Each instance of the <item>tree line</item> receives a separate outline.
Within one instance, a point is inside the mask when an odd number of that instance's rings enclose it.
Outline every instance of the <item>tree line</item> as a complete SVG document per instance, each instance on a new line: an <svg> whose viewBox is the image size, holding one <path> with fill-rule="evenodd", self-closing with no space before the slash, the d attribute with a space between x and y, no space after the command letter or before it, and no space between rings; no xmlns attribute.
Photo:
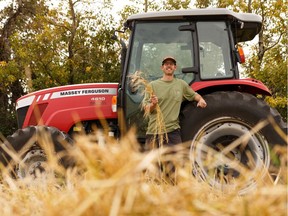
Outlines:
<svg viewBox="0 0 288 216"><path fill-rule="evenodd" d="M17 128L15 105L17 99L23 95L36 90L62 85L93 82L118 82L120 78L120 45L112 37L115 29L122 30L125 19L130 15L140 12L179 9L214 7L224 7L239 12L253 12L263 17L263 27L259 35L259 42L250 47L250 54L244 66L245 75L260 80L269 87L274 95L265 99L271 106L276 107L283 117L287 120L287 58L285 46L287 42L287 19L286 15L287 5L282 1L249 0L245 1L238 0L234 1L220 0L196 0L193 5L190 0L170 0L164 1L140 0L132 1L128 4L117 14L112 10L114 1L108 0L99 1L91 0L60 0L56 2L52 0L10 0L0 11L0 93L0 131L5 136L12 134ZM128 35L122 34L123 39L127 39ZM243 43L244 48L249 45Z"/></svg>

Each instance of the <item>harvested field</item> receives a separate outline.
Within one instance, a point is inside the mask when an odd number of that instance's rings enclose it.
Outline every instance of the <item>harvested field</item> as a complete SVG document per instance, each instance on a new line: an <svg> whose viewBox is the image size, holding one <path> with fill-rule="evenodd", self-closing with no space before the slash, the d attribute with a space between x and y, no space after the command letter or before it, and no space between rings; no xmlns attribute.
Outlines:
<svg viewBox="0 0 288 216"><path fill-rule="evenodd" d="M277 146L275 150L280 155L281 163L280 172L272 179L267 173L267 178L259 182L256 188L244 195L239 195L236 191L222 192L210 186L205 182L199 181L191 175L190 162L186 159L184 148L172 149L177 153L169 154L169 149L162 148L147 152L141 152L133 130L127 136L117 140L110 138L102 139L99 134L83 135L76 137L76 145L68 149L69 154L76 158L77 164L74 168L64 169L48 155L48 163L55 171L57 175L39 175L37 179L28 178L20 179L11 178L7 168L2 167L2 174L0 188L0 200L1 204L0 215L45 215L49 216L62 215L74 216L79 215L108 215L112 216L121 215L161 215L165 216L184 215L246 215L272 215L283 216L287 215L287 146L283 147ZM159 161L173 161L176 171L168 175L159 169Z"/></svg>

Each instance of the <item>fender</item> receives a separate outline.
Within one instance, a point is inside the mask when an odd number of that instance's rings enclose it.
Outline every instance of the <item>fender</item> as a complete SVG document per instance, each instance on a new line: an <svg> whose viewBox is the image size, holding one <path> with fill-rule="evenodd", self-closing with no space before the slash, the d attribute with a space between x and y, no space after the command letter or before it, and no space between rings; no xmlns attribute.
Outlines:
<svg viewBox="0 0 288 216"><path fill-rule="evenodd" d="M270 90L260 81L255 79L249 78L244 78L246 79L224 80L219 80L207 81L195 82L190 86L192 87L194 91L203 92L205 93L217 90L225 90L229 91L233 90L236 91L249 93L254 95L259 94L263 95L270 96L272 95Z"/></svg>

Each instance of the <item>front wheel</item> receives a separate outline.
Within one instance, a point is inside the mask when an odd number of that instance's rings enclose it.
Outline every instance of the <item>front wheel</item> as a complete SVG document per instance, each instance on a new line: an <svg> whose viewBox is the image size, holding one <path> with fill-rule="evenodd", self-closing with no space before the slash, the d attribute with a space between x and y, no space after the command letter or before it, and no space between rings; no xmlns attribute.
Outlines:
<svg viewBox="0 0 288 216"><path fill-rule="evenodd" d="M0 159L1 163L6 166L11 163L13 170L13 175L18 178L24 178L29 176L33 178L37 177L41 174L47 175L49 173L53 173L53 167L49 167L48 159L48 155L55 157L57 162L62 166L66 167L73 165L73 160L65 154L66 150L65 145L73 145L73 140L65 133L60 131L56 128L52 127L40 126L31 126L26 128L17 130L13 135L7 137L7 139L2 145Z"/></svg>
<svg viewBox="0 0 288 216"><path fill-rule="evenodd" d="M263 179L268 170L271 165L271 157L270 150L277 144L285 144L285 142L269 122L265 122L268 116L272 116L278 125L283 131L287 132L287 126L282 120L278 112L270 107L263 101L258 99L252 95L238 92L218 92L204 96L208 106L204 109L197 108L194 103L189 103L184 107L181 120L182 134L182 140L191 142L190 149L190 157L192 161L192 172L196 177L206 181L214 187L227 191L236 190L240 193L247 193L250 189L255 187L256 183L259 179Z"/></svg>

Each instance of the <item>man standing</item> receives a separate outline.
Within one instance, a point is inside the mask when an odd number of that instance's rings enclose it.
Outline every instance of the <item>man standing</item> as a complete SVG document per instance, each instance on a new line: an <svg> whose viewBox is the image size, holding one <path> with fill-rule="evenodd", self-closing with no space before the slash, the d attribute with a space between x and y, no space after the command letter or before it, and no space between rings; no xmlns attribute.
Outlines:
<svg viewBox="0 0 288 216"><path fill-rule="evenodd" d="M174 73L177 67L175 58L171 56L168 56L163 59L161 69L163 72L162 78L153 81L149 84L151 87L153 93L150 94L146 92L143 102L143 106L145 111L149 118L148 126L146 134L146 145L151 147L151 143L155 141L159 143L160 138L162 135L162 144L167 145L173 145L178 144L182 142L181 138L179 120L179 115L182 101L186 100L190 101L194 100L198 102L197 107L205 108L207 105L204 99L200 95L193 91L191 87L183 80L174 77ZM157 108L158 104L161 111L164 125L164 130L159 130L159 125L157 125L159 117L157 114Z"/></svg>

